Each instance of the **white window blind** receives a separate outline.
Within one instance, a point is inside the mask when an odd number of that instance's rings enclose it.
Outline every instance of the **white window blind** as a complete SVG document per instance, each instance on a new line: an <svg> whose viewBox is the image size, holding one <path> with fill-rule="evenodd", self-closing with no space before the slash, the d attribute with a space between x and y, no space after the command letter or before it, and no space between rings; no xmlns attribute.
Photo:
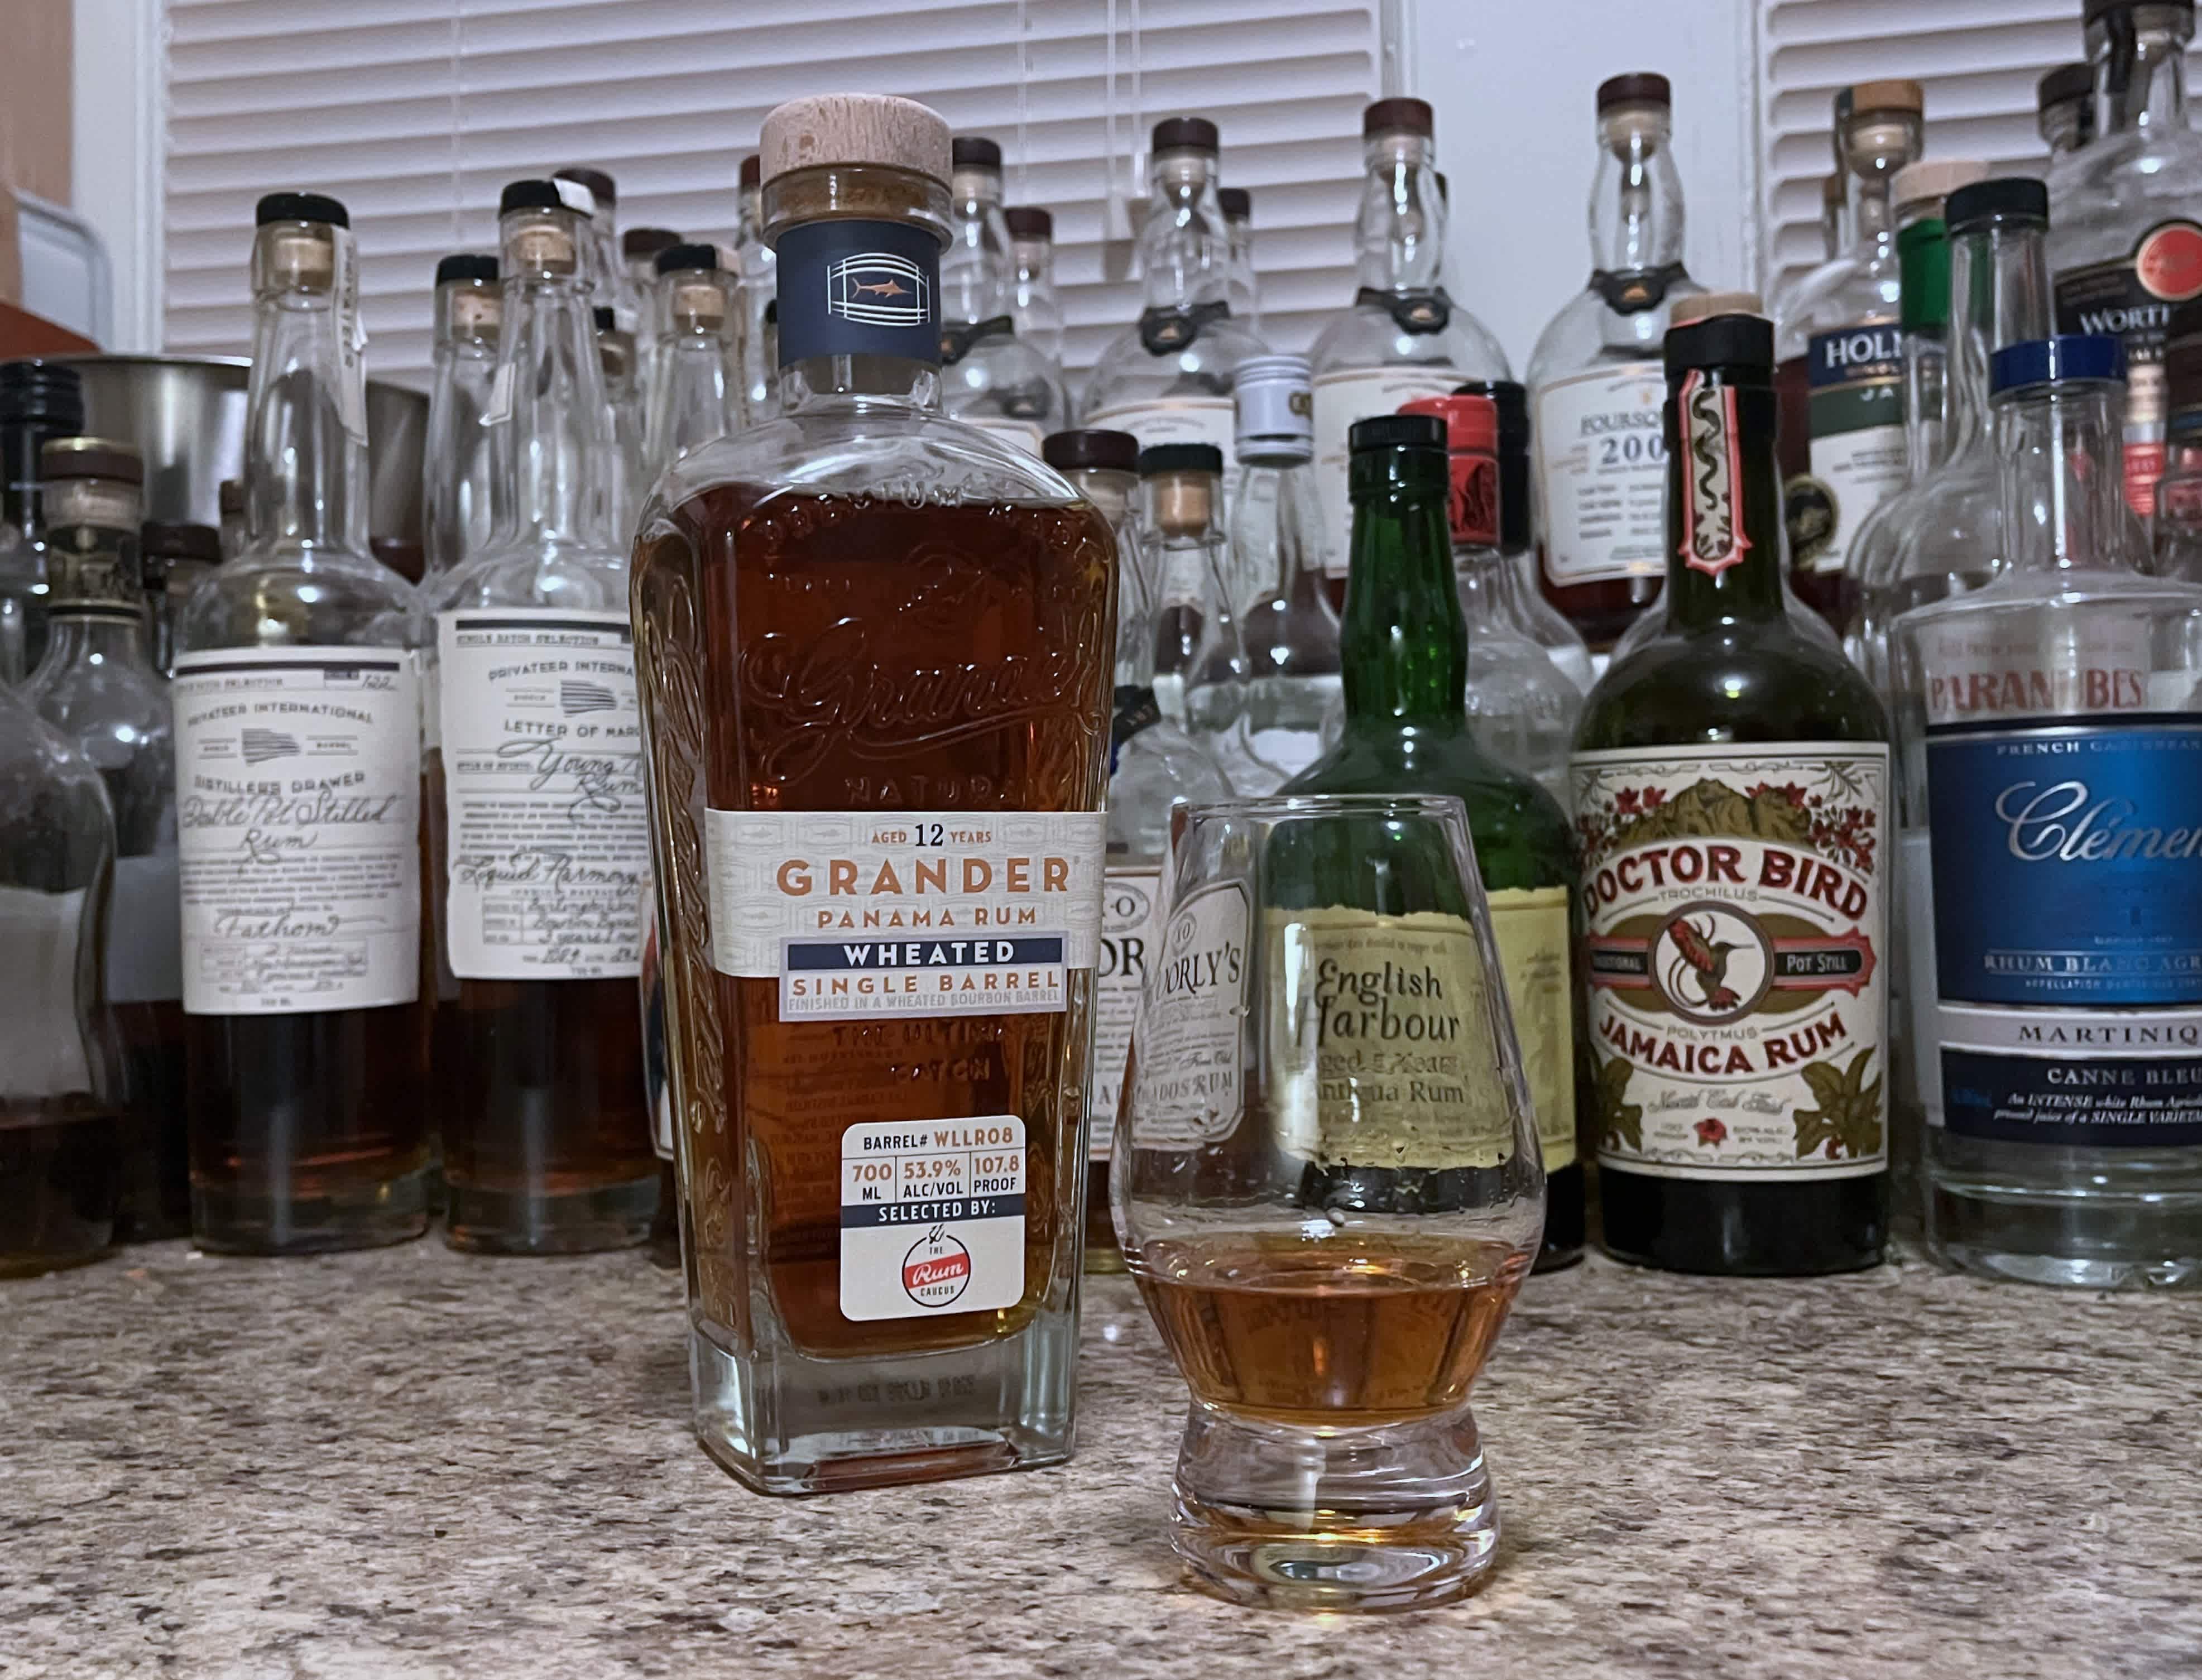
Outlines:
<svg viewBox="0 0 2202 1680"><path fill-rule="evenodd" d="M1070 363L1082 367L1140 308L1127 233L1139 224L1147 130L1161 115L1204 114L1221 127L1223 180L1251 190L1265 333L1281 347L1300 347L1354 287L1351 229L1361 176L1360 110L1380 91L1379 0L904 0L886 14L866 0L350 0L339 8L280 0L169 0L165 177L164 342L174 352L243 353L250 344L248 265L255 199L272 189L324 191L346 203L358 243L372 374L420 384L430 362L430 296L435 261L455 250L494 250L497 197L506 181L574 163L605 168L619 184L619 227L662 225L697 238L727 238L735 220L735 173L769 108L792 96L838 89L897 92L933 104L960 134L986 133L1002 143L1009 201L1053 210Z"/></svg>
<svg viewBox="0 0 2202 1680"><path fill-rule="evenodd" d="M1830 135L1833 95L1842 87L1862 80L1902 77L1918 80L1923 88L1927 156L1984 159L1996 168L2039 174L2047 160L2035 127L2036 84L2045 71L2086 58L2079 0L1760 0L1762 200L1769 256L1768 294L1822 260L1821 190L1832 165Z"/></svg>

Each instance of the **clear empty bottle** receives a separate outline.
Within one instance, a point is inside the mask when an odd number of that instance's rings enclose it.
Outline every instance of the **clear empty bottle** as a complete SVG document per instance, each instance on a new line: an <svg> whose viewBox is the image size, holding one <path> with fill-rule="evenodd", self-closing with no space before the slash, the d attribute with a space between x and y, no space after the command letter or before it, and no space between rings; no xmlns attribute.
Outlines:
<svg viewBox="0 0 2202 1680"><path fill-rule="evenodd" d="M498 432L485 422L493 398L503 299L495 255L457 254L441 258L436 270L433 366L424 456L423 530L427 570L430 575L457 564L480 548L492 529L494 484L501 470L491 448Z"/></svg>
<svg viewBox="0 0 2202 1680"><path fill-rule="evenodd" d="M1542 647L1556 669L1580 691L1587 693L1593 681L1593 657L1582 635L1552 604L1541 590L1532 513L1532 431L1527 387L1513 380L1469 380L1453 394L1487 397L1497 412L1499 484L1499 547L1510 563L1494 580L1493 600L1516 631Z"/></svg>
<svg viewBox="0 0 2202 1680"><path fill-rule="evenodd" d="M735 277L722 268L715 245L679 244L657 254L655 289L662 317L657 363L650 382L650 409L645 439L645 469L650 481L690 451L737 429L742 396Z"/></svg>
<svg viewBox="0 0 2202 1680"><path fill-rule="evenodd" d="M85 422L80 378L74 368L45 360L25 360L0 363L0 685L19 684L37 664L44 646L46 580L40 492L40 451L45 440L80 433Z"/></svg>
<svg viewBox="0 0 2202 1680"><path fill-rule="evenodd" d="M1258 333L1260 324L1259 284L1254 262L1251 192L1244 187L1225 186L1218 188L1218 200L1226 224L1230 259L1228 296L1233 312Z"/></svg>
<svg viewBox="0 0 2202 1680"><path fill-rule="evenodd" d="M1061 367L1064 347L1065 321L1053 274L1053 217L1048 209L1033 206L1008 206L1003 214L1010 238L1015 283L1013 311L1017 335Z"/></svg>
<svg viewBox="0 0 2202 1680"><path fill-rule="evenodd" d="M757 424L775 416L777 368L772 315L776 291L776 255L762 233L759 156L750 153L740 161L739 174L739 215L733 249L739 315L738 335L743 374L742 425Z"/></svg>
<svg viewBox="0 0 2202 1680"><path fill-rule="evenodd" d="M643 388L645 413L654 398L651 383L657 361L658 340L662 332L662 309L656 283L656 258L662 251L684 242L678 233L667 228L645 227L626 230L619 238L621 257L627 281L637 301L638 315L635 327L637 363Z"/></svg>
<svg viewBox="0 0 2202 1680"><path fill-rule="evenodd" d="M651 474L645 441L645 416L633 335L620 327L615 311L599 304L591 313L611 434L608 456L615 534L623 545L632 537L635 515L650 486ZM525 469L515 463L515 471Z"/></svg>
<svg viewBox="0 0 2202 1680"><path fill-rule="evenodd" d="M618 330L633 336L638 327L639 298L635 285L627 268L617 230L617 189L613 176L600 168L576 166L556 170L554 180L586 189L590 203L574 207L586 211L585 274L593 306L613 308Z"/></svg>
<svg viewBox="0 0 2202 1680"><path fill-rule="evenodd" d="M970 136L954 141L951 241L940 262L943 406L949 414L1003 436L1036 456L1045 438L1066 425L1069 405L1058 365L1016 332L1014 267L1004 210L1000 147L992 139Z"/></svg>
<svg viewBox="0 0 2202 1680"><path fill-rule="evenodd" d="M2094 138L2094 65L2085 62L2062 65L2042 74L2037 85L2037 131L2048 150L2052 175Z"/></svg>

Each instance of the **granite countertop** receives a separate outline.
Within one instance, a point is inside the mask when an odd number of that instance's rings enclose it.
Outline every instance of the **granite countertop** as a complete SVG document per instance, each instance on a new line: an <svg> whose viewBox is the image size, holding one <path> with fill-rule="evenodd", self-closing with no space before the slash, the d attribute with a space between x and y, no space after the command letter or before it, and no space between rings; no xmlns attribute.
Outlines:
<svg viewBox="0 0 2202 1680"><path fill-rule="evenodd" d="M746 1494L692 1444L678 1282L636 1253L556 1262L465 1259L431 1241L379 1253L280 1263L194 1258L181 1243L133 1250L92 1269L0 1288L0 1677L528 1677L530 1680L687 1675L1311 1680L1351 1677L2169 1677L2202 1673L2202 1301L2065 1295L1941 1276L1916 1260L1824 1282L1723 1282L1634 1272L1600 1260L1528 1285L1476 1399L1507 1527L1496 1578L1468 1604L1400 1618L1301 1618L1213 1603L1181 1583L1163 1526L1183 1394L1129 1286L1104 1280L1087 1295L1078 1457L1066 1468L927 1488L786 1502Z"/></svg>

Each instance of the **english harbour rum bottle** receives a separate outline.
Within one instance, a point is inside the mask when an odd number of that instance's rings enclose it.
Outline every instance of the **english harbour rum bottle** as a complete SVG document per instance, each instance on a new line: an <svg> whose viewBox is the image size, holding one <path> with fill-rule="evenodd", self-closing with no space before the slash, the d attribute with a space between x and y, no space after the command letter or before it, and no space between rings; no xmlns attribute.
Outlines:
<svg viewBox="0 0 2202 1680"><path fill-rule="evenodd" d="M1855 579L1849 572L1850 548L1864 518L1880 501L1902 486L1905 466L1899 314L1900 268L1890 195L1894 174L1920 156L1922 142L1922 93L1916 81L1888 80L1858 84L1836 96L1837 157L1852 179L1849 249L1806 275L1785 298L1778 328L1785 514L1795 592L1839 631L1846 630L1857 612Z"/></svg>
<svg viewBox="0 0 2202 1680"><path fill-rule="evenodd" d="M500 217L505 307L498 364L500 456L511 463L510 520L474 558L437 579L425 597L434 623L428 827L437 926L433 1070L452 1246L485 1252L542 1253L615 1247L646 1239L659 1184L645 1111L635 995L649 845L625 563L613 523L598 335L580 278L587 227L548 181L516 181L503 191Z"/></svg>
<svg viewBox="0 0 2202 1680"><path fill-rule="evenodd" d="M150 661L138 539L144 466L136 449L97 439L51 439L43 451L50 586L45 651L22 697L101 773L115 824L115 858L106 923L103 996L122 1055L124 1110L117 1240L140 1241L185 1235L191 1220L179 918L175 775L169 687Z"/></svg>
<svg viewBox="0 0 2202 1680"><path fill-rule="evenodd" d="M1341 637L1346 720L1339 744L1287 785L1291 793L1429 793L1457 796L1465 805L1536 1116L1549 1194L1539 1267L1550 1270L1580 1258L1584 1238L1583 1171L1576 1158L1573 1012L1569 976L1570 898L1575 878L1566 812L1534 779L1493 759L1475 744L1464 706L1470 652L1456 581L1449 524L1451 478L1445 420L1416 414L1371 418L1352 427L1353 561Z"/></svg>
<svg viewBox="0 0 2202 1680"><path fill-rule="evenodd" d="M930 1479L1057 1461L1068 1453L1084 1205L1086 1098L1101 917L1116 549L1106 520L1038 458L940 413L939 258L948 233L950 135L937 114L899 98L835 94L783 104L762 128L764 219L780 265L779 416L694 452L664 474L644 516L632 588L651 768L699 1436L715 1459L756 1489L791 1494Z"/></svg>
<svg viewBox="0 0 2202 1680"><path fill-rule="evenodd" d="M1608 79L1595 97L1600 158L1589 205L1594 268L1585 287L1544 329L1528 366L1543 536L1542 587L1587 641L1604 650L1613 642L1657 592L1663 574L1661 498L1665 477L1659 430L1665 383L1657 351L1669 322L1670 299L1702 291L1684 270L1682 193L1670 149L1671 91L1666 77L1643 72Z"/></svg>
<svg viewBox="0 0 2202 1680"><path fill-rule="evenodd" d="M276 193L259 201L253 257L256 337L248 401L246 546L192 595L179 619L174 685L194 1241L208 1250L272 1253L371 1246L415 1236L426 1227L430 1129L421 935L421 722L415 592L368 550L365 390L355 254L344 206L317 193Z"/></svg>
<svg viewBox="0 0 2202 1680"><path fill-rule="evenodd" d="M1593 688L1576 737L1573 769L1587 934L1582 976L1589 1039L1581 1094L1599 1156L1604 1246L1617 1257L1681 1270L1749 1275L1821 1273L1873 1264L1881 1256L1887 1219L1887 726L1879 701L1837 648L1791 623L1785 598L1770 324L1757 315L1722 314L1671 329L1666 339L1669 567L1663 621Z"/></svg>
<svg viewBox="0 0 2202 1680"><path fill-rule="evenodd" d="M483 422L493 393L503 307L496 256L463 253L445 256L436 266L433 369L424 457L424 544L427 573L446 570L479 550L491 534L498 480L509 475L495 459L492 445L503 433Z"/></svg>

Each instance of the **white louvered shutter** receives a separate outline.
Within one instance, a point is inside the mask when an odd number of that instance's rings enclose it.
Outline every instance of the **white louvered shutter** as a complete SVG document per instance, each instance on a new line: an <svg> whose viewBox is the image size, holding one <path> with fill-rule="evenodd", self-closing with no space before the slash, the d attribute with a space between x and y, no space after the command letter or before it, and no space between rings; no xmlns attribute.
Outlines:
<svg viewBox="0 0 2202 1680"><path fill-rule="evenodd" d="M1158 116L1200 113L1221 127L1225 181L1251 189L1265 332L1281 347L1300 348L1354 287L1351 230L1362 172L1359 113L1380 89L1379 0L904 0L886 11L868 0L346 0L340 8L280 0L168 0L164 340L173 352L243 353L249 341L248 262L254 201L267 190L321 190L347 204L360 251L372 374L421 384L430 361L430 299L435 261L455 250L494 250L497 197L504 182L573 163L602 167L617 180L619 226L665 225L691 236L726 238L735 219L735 172L768 109L787 97L837 89L892 91L933 103L960 133L987 133L1002 143L1009 200L1052 209L1070 363L1081 368L1140 308L1127 236L1140 215L1145 133Z"/></svg>

